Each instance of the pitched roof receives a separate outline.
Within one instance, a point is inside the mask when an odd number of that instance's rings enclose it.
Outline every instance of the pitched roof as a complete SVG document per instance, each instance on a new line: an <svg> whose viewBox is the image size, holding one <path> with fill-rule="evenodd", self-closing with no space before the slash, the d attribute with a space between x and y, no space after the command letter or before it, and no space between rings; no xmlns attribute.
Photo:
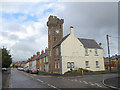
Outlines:
<svg viewBox="0 0 120 90"><path fill-rule="evenodd" d="M66 35L66 36L62 38L63 39L59 41L53 48L55 48L55 47L60 45L70 34Z"/></svg>
<svg viewBox="0 0 120 90"><path fill-rule="evenodd" d="M49 53L43 53L43 54L39 56L36 60L42 59L43 58L49 55L47 54Z"/></svg>
<svg viewBox="0 0 120 90"><path fill-rule="evenodd" d="M96 48L101 49L103 48L99 46L95 40L91 39L78 38L79 41L83 44L85 48ZM58 42L53 48L55 48L55 47L60 45L70 34L69 34L64 37L63 38L63 39Z"/></svg>
<svg viewBox="0 0 120 90"><path fill-rule="evenodd" d="M97 43L96 41L92 39L88 39L78 38L79 41L83 44L85 48L95 48L102 49Z"/></svg>

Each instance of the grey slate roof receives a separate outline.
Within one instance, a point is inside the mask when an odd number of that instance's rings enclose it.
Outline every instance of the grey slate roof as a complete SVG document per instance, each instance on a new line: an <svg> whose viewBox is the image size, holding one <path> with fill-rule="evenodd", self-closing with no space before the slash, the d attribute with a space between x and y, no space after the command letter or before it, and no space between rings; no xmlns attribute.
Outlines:
<svg viewBox="0 0 120 90"><path fill-rule="evenodd" d="M78 38L79 41L83 44L85 48L93 48L102 49L97 43L95 40L91 39ZM63 38L61 41L56 44L53 48L55 48L55 47L60 45L70 34L69 34L64 37Z"/></svg>
<svg viewBox="0 0 120 90"><path fill-rule="evenodd" d="M55 48L55 47L60 45L70 34L69 34L64 37L63 38L63 39L58 42L53 48Z"/></svg>
<svg viewBox="0 0 120 90"><path fill-rule="evenodd" d="M83 44L85 48L93 48L102 49L97 43L96 41L92 39L88 39L78 38L79 41Z"/></svg>
<svg viewBox="0 0 120 90"><path fill-rule="evenodd" d="M35 60L38 60L43 58L49 55L47 54L49 53L45 53L41 55Z"/></svg>

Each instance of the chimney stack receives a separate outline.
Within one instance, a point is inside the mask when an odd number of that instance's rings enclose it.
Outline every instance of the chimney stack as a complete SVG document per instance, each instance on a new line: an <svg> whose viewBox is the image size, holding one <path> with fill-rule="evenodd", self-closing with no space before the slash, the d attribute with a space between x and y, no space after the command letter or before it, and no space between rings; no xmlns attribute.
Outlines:
<svg viewBox="0 0 120 90"><path fill-rule="evenodd" d="M31 62L33 58L32 55L30 60Z"/></svg>
<svg viewBox="0 0 120 90"><path fill-rule="evenodd" d="M45 51L46 54L48 49L48 48L46 46Z"/></svg>
<svg viewBox="0 0 120 90"><path fill-rule="evenodd" d="M42 50L41 53L42 54L45 52Z"/></svg>
<svg viewBox="0 0 120 90"><path fill-rule="evenodd" d="M74 27L72 26L70 26L70 34L73 35L74 35Z"/></svg>
<svg viewBox="0 0 120 90"><path fill-rule="evenodd" d="M37 55L33 55L33 58L37 57L35 56Z"/></svg>
<svg viewBox="0 0 120 90"><path fill-rule="evenodd" d="M37 52L37 56L41 55L40 54L40 52Z"/></svg>

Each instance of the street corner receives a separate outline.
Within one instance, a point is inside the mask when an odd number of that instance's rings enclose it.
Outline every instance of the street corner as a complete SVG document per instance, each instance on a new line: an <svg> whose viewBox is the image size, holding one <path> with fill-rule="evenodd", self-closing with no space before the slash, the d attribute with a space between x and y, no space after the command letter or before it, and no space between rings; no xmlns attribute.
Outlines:
<svg viewBox="0 0 120 90"><path fill-rule="evenodd" d="M119 90L120 90L120 86L119 85L118 80L120 77L112 77L114 78L103 79L102 82L103 85L112 89Z"/></svg>

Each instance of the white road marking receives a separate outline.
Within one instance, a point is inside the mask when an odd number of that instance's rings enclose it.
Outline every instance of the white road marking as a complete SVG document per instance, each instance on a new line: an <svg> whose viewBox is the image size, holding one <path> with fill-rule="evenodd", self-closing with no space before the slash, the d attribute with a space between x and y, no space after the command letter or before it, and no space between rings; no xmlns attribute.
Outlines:
<svg viewBox="0 0 120 90"><path fill-rule="evenodd" d="M89 84L85 81L82 81L86 84Z"/></svg>
<svg viewBox="0 0 120 90"><path fill-rule="evenodd" d="M48 86L52 87L53 88L57 88L55 86L48 84Z"/></svg>
<svg viewBox="0 0 120 90"><path fill-rule="evenodd" d="M43 82L42 80L38 79L37 78L38 81Z"/></svg>
<svg viewBox="0 0 120 90"><path fill-rule="evenodd" d="M99 87L103 87L97 83L94 83Z"/></svg>
<svg viewBox="0 0 120 90"><path fill-rule="evenodd" d="M92 84L90 85L94 85L96 84Z"/></svg>
<svg viewBox="0 0 120 90"><path fill-rule="evenodd" d="M82 84L82 81L78 81L81 82Z"/></svg>

